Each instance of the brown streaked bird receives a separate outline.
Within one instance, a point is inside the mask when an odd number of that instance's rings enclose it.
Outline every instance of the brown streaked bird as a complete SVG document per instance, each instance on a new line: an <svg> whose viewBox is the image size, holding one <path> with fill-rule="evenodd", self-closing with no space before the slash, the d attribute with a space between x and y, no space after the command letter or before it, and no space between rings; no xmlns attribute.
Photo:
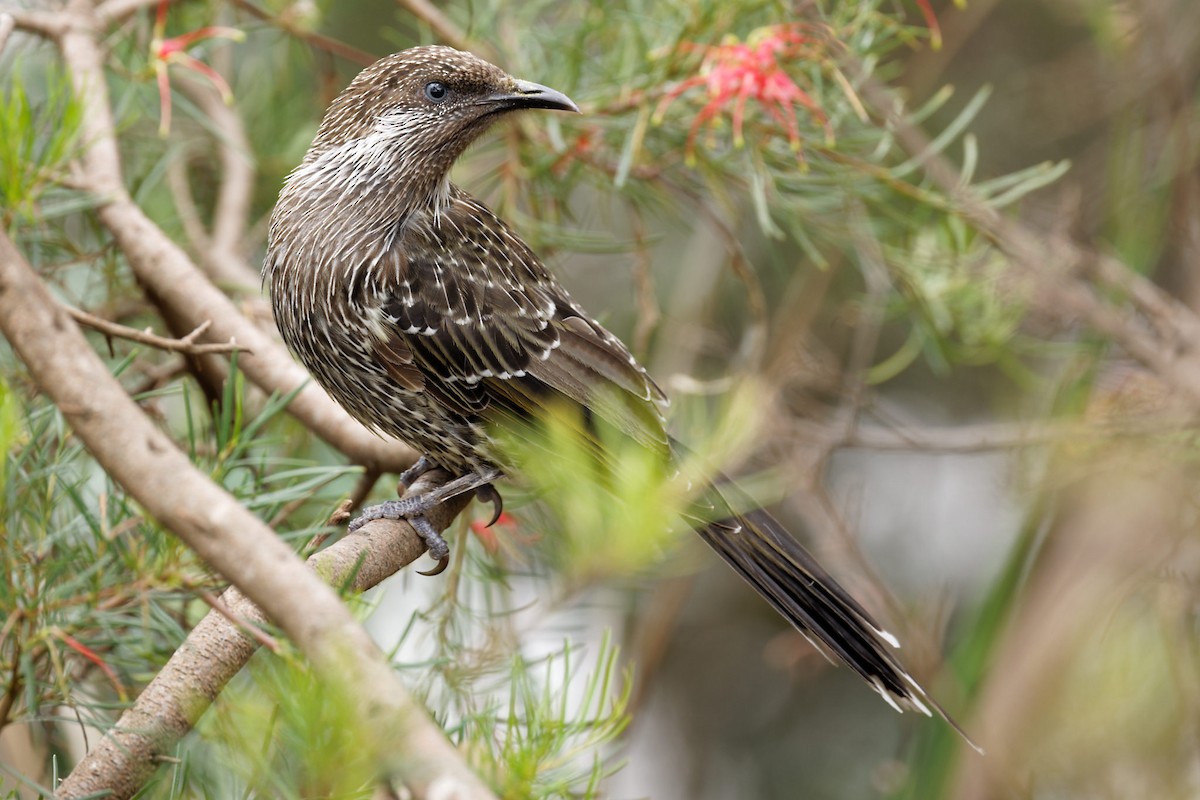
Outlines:
<svg viewBox="0 0 1200 800"><path fill-rule="evenodd" d="M425 538L431 555L444 563L449 548L422 515L447 496L473 490L500 504L491 484L510 468L493 435L495 425L536 419L542 410L560 403L575 406L586 420L598 417L665 459L680 454L664 428L666 397L625 346L576 303L527 245L493 212L449 180L449 170L461 153L488 127L511 112L526 109L579 110L559 91L514 78L475 55L432 45L389 55L362 71L332 103L305 158L286 181L272 218L264 274L282 337L326 391L367 427L411 444L426 455L402 479L410 483L422 470L438 465L457 477L440 490L417 498L408 497L368 509L351 527L379 517L408 518ZM721 490L711 487L692 519L699 535L785 618L825 653L837 655L892 705L945 714L895 658L896 641L764 510L736 513L721 495L737 491L723 482Z"/></svg>

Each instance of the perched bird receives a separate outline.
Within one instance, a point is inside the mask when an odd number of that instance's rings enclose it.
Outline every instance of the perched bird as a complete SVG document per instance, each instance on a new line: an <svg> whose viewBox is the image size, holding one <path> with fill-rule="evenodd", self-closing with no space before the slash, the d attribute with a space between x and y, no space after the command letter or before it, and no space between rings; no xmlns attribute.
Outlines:
<svg viewBox="0 0 1200 800"><path fill-rule="evenodd" d="M367 427L409 443L426 456L401 479L409 482L431 465L458 476L435 493L388 502L367 510L351 527L376 517L408 518L426 540L431 555L444 561L448 546L422 515L446 497L473 489L499 504L491 483L512 467L496 442L495 426L536 419L547 407L565 405L579 409L583 420L598 418L666 460L679 456L663 421L664 394L620 340L587 315L524 242L486 206L451 182L448 171L463 151L493 123L513 111L528 109L579 110L568 97L548 87L516 79L472 54L430 45L389 55L367 68L333 101L304 160L287 179L271 220L264 279L270 290L275 317L284 340L328 393ZM898 644L766 511L737 512L724 498L734 489L710 487L689 517L700 536L783 616L821 649L844 661L893 706L944 713L892 653Z"/></svg>

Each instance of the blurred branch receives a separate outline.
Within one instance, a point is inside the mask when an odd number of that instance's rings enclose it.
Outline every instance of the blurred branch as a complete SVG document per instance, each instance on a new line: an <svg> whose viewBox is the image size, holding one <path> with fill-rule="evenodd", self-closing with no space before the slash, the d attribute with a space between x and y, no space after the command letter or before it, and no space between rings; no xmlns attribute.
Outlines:
<svg viewBox="0 0 1200 800"><path fill-rule="evenodd" d="M1155 432L1165 433L1179 430L1178 423L1159 422L1153 425L1100 426L1088 424L985 424L943 428L924 427L912 428L898 428L878 426L860 426L837 442L837 447L891 451L900 450L968 454L1010 449L1044 446L1067 441L1095 440L1099 438L1142 437Z"/></svg>
<svg viewBox="0 0 1200 800"><path fill-rule="evenodd" d="M118 21L130 15L143 8L147 8L156 5L160 0L106 0L97 5L95 11L96 17L105 23L110 23Z"/></svg>
<svg viewBox="0 0 1200 800"><path fill-rule="evenodd" d="M212 129L220 157L220 182L212 216L212 225L205 238L205 248L199 251L201 264L218 285L242 287L257 290L261 282L260 273L246 262L242 249L254 189L255 167L251 156L252 148L237 110L223 101L218 91L210 85L181 80L180 87L197 106Z"/></svg>
<svg viewBox="0 0 1200 800"><path fill-rule="evenodd" d="M196 340L211 326L211 321L205 321L184 337L177 339L158 336L147 330L139 330L115 323L76 308L64 306L65 310L76 322L101 332L108 336L131 340L160 349L194 355L209 353L250 352L233 341L227 343L197 344Z"/></svg>
<svg viewBox="0 0 1200 800"><path fill-rule="evenodd" d="M113 797L131 797L150 778L163 756L170 754L236 673L242 669L259 646L265 644L260 627L268 623L263 611L234 586L210 603L214 607L195 628L106 736L83 758L58 791L59 798L79 798L107 789L114 792ZM419 558L425 550L424 542L406 521L375 520L307 560L308 566L327 583L360 593L375 586ZM471 499L468 493L432 510L428 518L437 530L444 530ZM417 493L437 487L449 477L441 471L427 473L409 491Z"/></svg>
<svg viewBox="0 0 1200 800"><path fill-rule="evenodd" d="M108 370L7 237L0 234L0 328L39 386L61 411L71 427L105 471L151 514L267 613L287 633L330 687L344 692L362 729L371 731L379 749L371 755L383 772L397 770L417 797L429 797L431 791L455 791L473 799L493 796L469 769L425 711L407 692L385 658L338 597L263 523L194 466L165 433L148 420Z"/></svg>
<svg viewBox="0 0 1200 800"><path fill-rule="evenodd" d="M287 408L311 430L359 464L400 472L416 458L408 446L380 439L351 418L316 386L308 382L308 376L280 344L240 313L227 296L214 286L179 247L145 215L125 190L103 66L103 55L97 43L97 22L87 3L75 3L62 12L66 21L58 44L82 107L80 140L87 144L81 156L82 178L87 188L104 200L96 212L102 224L110 231L147 293L171 315L193 329L211 319L210 338L225 342L234 340L253 353L240 363L248 379L269 393L287 394L301 387Z"/></svg>
<svg viewBox="0 0 1200 800"><path fill-rule="evenodd" d="M61 14L53 12L29 10L10 6L5 8L3 13L13 19L15 29L53 39L57 38L65 31L66 21Z"/></svg>
<svg viewBox="0 0 1200 800"><path fill-rule="evenodd" d="M931 426L912 421L893 407L877 402L869 412L883 424L858 427L848 435L840 434L835 427L816 421L800 423L810 429L804 436L809 439L834 440L834 446L880 450L915 450L942 453L975 453L1073 443L1077 445L1157 438L1160 447L1186 451L1192 444L1185 434L1197 426L1185 407L1163 382L1137 364L1109 361L1092 382L1092 402L1084 418L1068 417L1046 421L997 422L949 426Z"/></svg>
<svg viewBox="0 0 1200 800"><path fill-rule="evenodd" d="M193 250L198 253L205 253L211 244L210 236L191 190L187 161L186 157L171 160L166 166L165 171L166 182L171 194L184 236ZM202 262L206 268L208 263Z"/></svg>
<svg viewBox="0 0 1200 800"><path fill-rule="evenodd" d="M362 66L368 66L377 60L376 56L335 39L300 28L283 16L273 14L246 0L233 0L234 5L256 18L272 25L290 36L305 42L311 46Z"/></svg>
<svg viewBox="0 0 1200 800"><path fill-rule="evenodd" d="M843 374L843 400L838 410L842 420L846 437L852 436L858 425L858 421L867 389L867 377L877 352L881 330L885 321L889 291L892 287L884 253L878 239L871 235L866 211L858 201L852 203L849 212L852 221L852 239L859 268L866 290L865 296L860 302L854 325L848 361ZM822 457L823 462L832 454L831 449Z"/></svg>
<svg viewBox="0 0 1200 800"><path fill-rule="evenodd" d="M1086 466L1089 476L1060 494L1060 505L1013 615L994 646L988 673L973 713L981 742L990 757L958 763L953 787L943 796L971 800L1020 795L1028 784L1028 766L1048 731L1062 735L1073 728L1061 720L1064 684L1080 673L1091 674L1105 667L1085 657L1086 667L1077 666L1085 643L1113 625L1115 612L1136 584L1130 579L1141 574L1156 574L1166 566L1178 562L1180 541L1186 535L1194 474L1142 447L1135 445L1102 456L1096 464L1094 451ZM1089 725L1096 717L1083 714L1072 719L1076 726ZM1110 696L1093 699L1100 708L1114 701Z"/></svg>
<svg viewBox="0 0 1200 800"><path fill-rule="evenodd" d="M0 53L2 53L7 43L9 37L15 27L15 19L8 13L0 13Z"/></svg>
<svg viewBox="0 0 1200 800"><path fill-rule="evenodd" d="M1028 301L1057 319L1085 318L1094 329L1108 336L1174 388L1188 396L1192 404L1200 407L1200 319L1182 304L1116 258L1086 248L1062 235L1041 233L1002 215L970 191L958 170L935 150L929 137L900 112L904 104L892 90L870 78L864 82L861 93L894 132L900 145L919 162L927 177L954 201L957 212L1008 256L1013 266L1037 289L1026 292ZM1133 314L1110 305L1102 295L1114 291L1131 302Z"/></svg>
<svg viewBox="0 0 1200 800"><path fill-rule="evenodd" d="M445 43L460 50L477 49L479 55L490 60L495 57L487 53L486 48L480 50L477 44L468 40L467 34L428 0L397 0L398 4L429 25L430 29Z"/></svg>

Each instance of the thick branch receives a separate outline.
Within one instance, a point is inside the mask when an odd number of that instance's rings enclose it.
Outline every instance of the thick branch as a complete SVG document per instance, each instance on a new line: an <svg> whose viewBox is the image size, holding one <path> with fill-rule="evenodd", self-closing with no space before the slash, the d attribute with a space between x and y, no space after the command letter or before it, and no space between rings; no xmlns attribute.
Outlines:
<svg viewBox="0 0 1200 800"><path fill-rule="evenodd" d="M194 629L157 676L144 689L133 706L125 712L112 730L88 753L58 790L57 797L67 800L106 790L111 798L129 798L152 776L161 756L171 753L225 686L248 661L261 644L244 629L267 622L262 611L234 587L220 597L225 614L214 608ZM349 579L352 591L361 592L375 586L421 556L426 545L408 523L378 519L307 560L310 567L327 582L341 587ZM443 530L470 500L465 494L432 511L428 517L437 530ZM410 491L420 492L436 486L446 474L435 471L424 476ZM229 620L226 613L240 621L240 626Z"/></svg>
<svg viewBox="0 0 1200 800"><path fill-rule="evenodd" d="M396 442L380 439L351 418L315 385L307 382L308 376L279 343L241 315L227 296L214 286L179 247L142 212L125 190L104 76L102 56L95 37L95 20L75 3L66 14L71 22L60 38L60 46L82 108L80 141L89 143L81 159L86 186L104 199L97 216L112 234L138 278L154 298L192 329L211 319L208 340L219 342L234 340L254 353L239 362L248 379L265 391L286 394L304 385L287 408L310 429L357 463L390 471L401 471L416 459L411 449Z"/></svg>
<svg viewBox="0 0 1200 800"><path fill-rule="evenodd" d="M419 798L446 790L446 796L484 798L493 796L465 764L422 707L412 700L385 658L331 588L320 580L268 527L192 465L172 440L149 421L109 372L83 336L5 235L0 234L0 328L38 385L59 408L75 432L106 472L155 518L193 548L212 567L260 606L287 634L311 662L322 680L351 700L357 723L372 733L363 740L379 744L375 763L402 776Z"/></svg>

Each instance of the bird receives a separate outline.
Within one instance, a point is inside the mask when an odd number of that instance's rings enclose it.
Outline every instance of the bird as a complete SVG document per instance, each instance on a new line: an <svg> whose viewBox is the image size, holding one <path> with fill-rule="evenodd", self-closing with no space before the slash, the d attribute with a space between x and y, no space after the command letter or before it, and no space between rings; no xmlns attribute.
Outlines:
<svg viewBox="0 0 1200 800"><path fill-rule="evenodd" d="M351 415L377 433L407 442L423 455L400 479L408 486L424 471L437 466L454 476L445 485L417 497L406 496L366 509L350 529L382 517L408 519L425 541L430 555L445 565L449 547L424 515L445 498L471 491L501 509L494 483L514 470L496 435L496 426L530 422L550 408L574 408L585 427L598 419L669 463L686 452L666 431L667 396L621 340L583 310L511 226L449 178L450 169L465 149L498 120L531 108L578 113L578 106L561 91L515 77L471 53L436 45L411 48L382 58L360 72L331 103L303 160L287 177L271 217L263 275L281 337L314 378ZM906 708L940 716L967 738L954 721L902 665L896 653L899 643L765 510L752 508L728 480L718 476L686 513L690 525L723 560L828 658L843 661L898 711ZM605 457L603 441L597 438L598 457Z"/></svg>

